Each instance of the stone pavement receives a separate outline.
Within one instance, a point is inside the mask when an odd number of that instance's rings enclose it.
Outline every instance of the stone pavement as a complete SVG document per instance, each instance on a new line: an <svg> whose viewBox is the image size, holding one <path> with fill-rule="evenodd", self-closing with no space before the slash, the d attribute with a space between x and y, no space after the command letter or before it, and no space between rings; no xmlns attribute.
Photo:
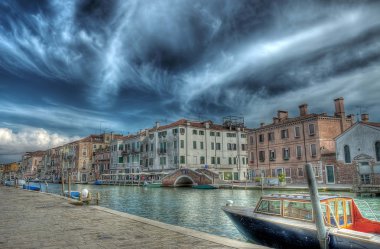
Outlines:
<svg viewBox="0 0 380 249"><path fill-rule="evenodd" d="M76 206L68 203L66 198L56 195L29 191L8 187L0 186L0 248L4 249L13 248L89 248L154 248L266 248L254 244L242 242L163 223L97 206Z"/></svg>

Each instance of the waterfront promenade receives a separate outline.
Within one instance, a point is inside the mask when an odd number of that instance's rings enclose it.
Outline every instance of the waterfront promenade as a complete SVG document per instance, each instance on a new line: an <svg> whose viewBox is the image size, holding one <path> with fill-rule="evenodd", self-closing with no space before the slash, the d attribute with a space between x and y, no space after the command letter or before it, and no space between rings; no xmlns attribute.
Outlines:
<svg viewBox="0 0 380 249"><path fill-rule="evenodd" d="M78 206L70 204L66 198L55 195L0 186L0 248L110 248L266 248L250 243L246 243L163 223L128 214L97 206Z"/></svg>

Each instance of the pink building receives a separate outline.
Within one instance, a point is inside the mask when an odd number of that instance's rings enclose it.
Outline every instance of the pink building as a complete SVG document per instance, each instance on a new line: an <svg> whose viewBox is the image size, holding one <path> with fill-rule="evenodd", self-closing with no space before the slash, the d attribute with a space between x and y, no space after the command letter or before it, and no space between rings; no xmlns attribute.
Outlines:
<svg viewBox="0 0 380 249"><path fill-rule="evenodd" d="M335 145L334 138L353 125L354 120L352 115L345 116L344 106L344 102L343 98L338 98L334 100L335 104L335 114L329 117L326 113L318 114L308 114L307 104L303 104L299 106L299 116L292 118L288 116L288 112L279 110L272 123L267 125L261 124L261 127L252 130L249 134L248 151L250 171L253 176L261 176L262 172L267 177L276 177L281 173L285 174L287 183L306 183L304 168L305 163L311 163L315 169L315 173L319 182L323 182L322 171L324 166L321 159L321 154L335 152Z"/></svg>

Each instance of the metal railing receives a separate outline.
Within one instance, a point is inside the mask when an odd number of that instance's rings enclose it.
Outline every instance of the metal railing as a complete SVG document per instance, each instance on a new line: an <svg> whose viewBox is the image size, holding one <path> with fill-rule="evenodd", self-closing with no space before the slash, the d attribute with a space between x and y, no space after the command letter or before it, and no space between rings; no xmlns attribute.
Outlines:
<svg viewBox="0 0 380 249"><path fill-rule="evenodd" d="M365 200L355 200L355 202L361 213L365 212L365 215L362 215L366 217L366 218L373 219L376 221L378 221L378 219L376 215L373 210Z"/></svg>

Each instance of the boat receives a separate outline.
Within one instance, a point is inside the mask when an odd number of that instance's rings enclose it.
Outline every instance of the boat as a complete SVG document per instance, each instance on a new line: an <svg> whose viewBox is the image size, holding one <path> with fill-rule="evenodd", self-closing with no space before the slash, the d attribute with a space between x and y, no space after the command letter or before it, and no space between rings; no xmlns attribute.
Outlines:
<svg viewBox="0 0 380 249"><path fill-rule="evenodd" d="M103 181L101 180L97 180L92 184L97 185L102 185L103 183Z"/></svg>
<svg viewBox="0 0 380 249"><path fill-rule="evenodd" d="M144 187L151 188L159 188L163 185L162 184L161 182L149 182L145 181L143 185Z"/></svg>
<svg viewBox="0 0 380 249"><path fill-rule="evenodd" d="M70 191L70 195L72 199L78 199L80 198L80 194L82 194L78 191ZM69 197L69 193L68 191L64 191L64 196Z"/></svg>
<svg viewBox="0 0 380 249"><path fill-rule="evenodd" d="M315 221L315 215L313 211L310 196L304 194L298 195L273 194L262 196L257 204L256 208L238 207L233 206L231 201L222 209L232 221L239 231L250 241L266 246L276 248L307 248L309 249L320 248ZM371 249L380 248L380 222L364 218L354 200L350 197L330 196L326 195L319 198L325 226L327 233L325 244L327 244L329 249L361 248L366 249Z"/></svg>
<svg viewBox="0 0 380 249"><path fill-rule="evenodd" d="M35 191L39 191L42 189L40 187L29 185L25 185L24 183L23 188L23 189Z"/></svg>
<svg viewBox="0 0 380 249"><path fill-rule="evenodd" d="M194 185L193 184L192 188L197 189L216 189L219 187L215 186L217 185L207 184L196 185L198 184Z"/></svg>

